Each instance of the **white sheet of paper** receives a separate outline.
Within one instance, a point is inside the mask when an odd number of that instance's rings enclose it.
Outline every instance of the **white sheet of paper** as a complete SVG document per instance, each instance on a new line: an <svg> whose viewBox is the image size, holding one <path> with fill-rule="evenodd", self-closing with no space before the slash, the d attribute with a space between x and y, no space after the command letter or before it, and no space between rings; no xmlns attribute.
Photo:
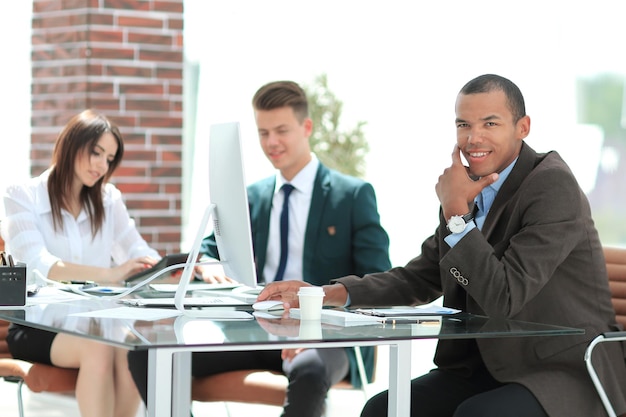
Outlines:
<svg viewBox="0 0 626 417"><path fill-rule="evenodd" d="M63 302L88 298L82 295L62 290L58 288L52 287L43 287L39 289L36 295L27 297L27 305L47 304Z"/></svg>
<svg viewBox="0 0 626 417"><path fill-rule="evenodd" d="M123 307L114 308L76 313L70 314L71 316L84 317L92 317L107 318L124 319L143 320L150 321L179 316L182 313L175 309L144 308L128 307Z"/></svg>

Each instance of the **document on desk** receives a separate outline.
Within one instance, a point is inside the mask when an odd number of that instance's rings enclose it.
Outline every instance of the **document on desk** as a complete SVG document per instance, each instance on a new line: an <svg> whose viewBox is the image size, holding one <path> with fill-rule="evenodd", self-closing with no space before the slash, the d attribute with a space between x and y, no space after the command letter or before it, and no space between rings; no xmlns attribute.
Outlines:
<svg viewBox="0 0 626 417"><path fill-rule="evenodd" d="M82 299L86 299L87 297L77 294L71 292L65 291L57 287L40 287L34 295L27 297L27 305L47 304L64 302Z"/></svg>
<svg viewBox="0 0 626 417"><path fill-rule="evenodd" d="M131 307L116 307L107 309L88 311L70 314L70 316L83 317L104 318L141 320L152 321L179 316L181 314L178 310L168 309L139 309Z"/></svg>
<svg viewBox="0 0 626 417"><path fill-rule="evenodd" d="M413 315L386 317L362 314L354 312L331 309L323 309L321 315L321 323L331 325L345 327L357 326L374 325L432 325L441 323L441 316L429 315L421 315L417 317ZM291 308L289 312L291 318L300 318L300 310L297 308Z"/></svg>
<svg viewBox="0 0 626 417"><path fill-rule="evenodd" d="M156 308L144 309L132 307L117 307L107 309L84 312L70 314L71 316L84 317L126 319L152 321L184 315L179 310L166 308L162 309ZM226 310L211 309L209 310L197 310L203 314L197 318L219 320L228 320L253 319L252 315L244 311ZM193 313L197 311L192 311L191 315L195 317Z"/></svg>
<svg viewBox="0 0 626 417"><path fill-rule="evenodd" d="M384 308L358 309L354 310L354 312L368 316L385 317L411 316L430 315L447 315L459 313L461 310L430 304L429 305L413 307L409 306L403 306Z"/></svg>
<svg viewBox="0 0 626 417"><path fill-rule="evenodd" d="M381 324L383 318L364 315L339 310L323 309L321 316L321 323L345 327L351 326L368 325L376 325ZM300 318L300 308L290 308L289 313L290 317L298 319Z"/></svg>

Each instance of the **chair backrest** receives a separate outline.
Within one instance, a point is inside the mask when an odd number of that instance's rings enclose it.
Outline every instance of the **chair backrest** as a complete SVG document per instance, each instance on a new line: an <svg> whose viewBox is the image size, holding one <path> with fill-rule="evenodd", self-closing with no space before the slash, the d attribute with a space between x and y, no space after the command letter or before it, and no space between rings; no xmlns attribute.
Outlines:
<svg viewBox="0 0 626 417"><path fill-rule="evenodd" d="M8 346L6 339L8 332L9 322L0 320L0 358L10 358L12 357L10 352Z"/></svg>
<svg viewBox="0 0 626 417"><path fill-rule="evenodd" d="M250 369L246 370L231 371L202 377L194 378L192 382L192 397L193 401L210 402L237 402L280 406L284 404L288 382L284 374L272 371ZM358 361L363 369L362 376L364 383L361 389L367 398L369 396L367 389L370 383L366 383L364 366L359 352ZM355 389L348 378L332 386L333 389ZM377 346L374 350L374 364L377 359Z"/></svg>
<svg viewBox="0 0 626 417"><path fill-rule="evenodd" d="M604 247L604 252L609 281L610 288L612 296L612 302L616 315L616 320L626 328L626 248Z"/></svg>

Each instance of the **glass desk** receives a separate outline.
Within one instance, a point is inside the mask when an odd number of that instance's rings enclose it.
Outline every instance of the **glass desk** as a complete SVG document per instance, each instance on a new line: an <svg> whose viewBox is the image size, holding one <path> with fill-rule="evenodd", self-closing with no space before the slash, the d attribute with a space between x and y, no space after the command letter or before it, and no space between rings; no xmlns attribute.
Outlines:
<svg viewBox="0 0 626 417"><path fill-rule="evenodd" d="M72 334L132 350L148 350L149 364L148 383L148 413L149 417L189 416L191 401L191 351L238 351L303 347L340 347L390 345L389 382L389 416L408 417L410 412L410 381L411 341L415 339L443 339L549 336L581 334L585 331L578 329L510 320L498 320L463 313L447 316L437 316L438 321L421 324L380 324L343 327L323 324L300 326L300 320L290 318L235 320L215 320L182 316L153 320L142 320L137 318L85 317L71 314L122 307L115 300L89 299L50 304L43 304L0 310L0 319L33 327Z"/></svg>

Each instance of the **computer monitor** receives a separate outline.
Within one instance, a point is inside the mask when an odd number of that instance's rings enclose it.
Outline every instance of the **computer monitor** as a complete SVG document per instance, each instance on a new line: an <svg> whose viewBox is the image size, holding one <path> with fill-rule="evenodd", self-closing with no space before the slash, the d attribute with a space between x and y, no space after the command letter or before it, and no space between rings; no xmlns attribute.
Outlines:
<svg viewBox="0 0 626 417"><path fill-rule="evenodd" d="M206 229L211 216L221 264L227 276L248 287L256 287L257 279L253 253L249 212L242 155L239 122L213 124L210 128L209 143L209 186L210 204L206 209L187 259L175 297L175 304L179 310L183 308L183 299L186 293L187 285L193 276L195 265L203 238L206 236Z"/></svg>

